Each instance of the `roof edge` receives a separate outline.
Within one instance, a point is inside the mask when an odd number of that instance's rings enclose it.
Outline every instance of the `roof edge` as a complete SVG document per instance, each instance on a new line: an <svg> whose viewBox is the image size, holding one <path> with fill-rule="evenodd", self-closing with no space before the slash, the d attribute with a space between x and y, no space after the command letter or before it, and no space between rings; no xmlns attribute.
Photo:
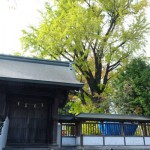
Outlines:
<svg viewBox="0 0 150 150"><path fill-rule="evenodd" d="M133 114L128 115L122 114L107 114L91 113L79 113L80 114L76 115L77 120L78 119L82 119L89 120L87 119L96 120L94 119L98 120L113 121L113 120L116 121L123 120L127 120L131 121L129 120L140 121L149 121L150 123L150 116L135 115ZM97 115L97 117L90 117L86 116L87 115L91 115L92 116ZM115 118L110 118L111 115L111 117L114 116ZM79 116L81 115L85 115L85 116ZM118 117L123 117L121 118L117 118ZM126 117L128 118L123 118Z"/></svg>
<svg viewBox="0 0 150 150"><path fill-rule="evenodd" d="M66 61L49 60L47 59L34 58L30 57L19 56L11 55L0 54L0 59L7 60L17 61L24 62L35 63L42 64L53 65L60 66L71 67L72 62Z"/></svg>
<svg viewBox="0 0 150 150"><path fill-rule="evenodd" d="M0 78L1 81L7 80L8 81L19 82L32 83L43 84L48 85L52 85L56 86L54 85L65 86L75 88L79 88L79 89L83 87L83 84L81 83L67 83L61 82L49 81L35 80L22 79L16 78L1 77Z"/></svg>
<svg viewBox="0 0 150 150"><path fill-rule="evenodd" d="M99 115L112 116L123 116L136 117L142 117L149 118L150 120L150 116L146 116L133 114L111 114L97 113L82 113L82 112L76 115L77 118L79 115L89 115L87 114L94 115Z"/></svg>
<svg viewBox="0 0 150 150"><path fill-rule="evenodd" d="M92 113L80 113L77 115L74 115L74 118L71 118L72 117L69 118L68 115L65 115L61 118L59 119L62 121L66 121L66 120L68 121L70 119L71 122L71 119L74 119L76 121L104 121L108 122L106 121L111 122L145 122L149 123L150 121L150 116L135 115L131 115L115 114L109 114L107 117L111 115L112 116L116 115L124 117L128 117L129 118L104 118L104 116L101 118L99 118L100 116L96 118L88 117L84 116L84 117L77 116L81 114L88 114L92 115ZM108 114L101 114L93 113L93 115L105 115L105 116ZM134 117L132 118L131 118L130 117ZM137 118L133 118L135 117Z"/></svg>

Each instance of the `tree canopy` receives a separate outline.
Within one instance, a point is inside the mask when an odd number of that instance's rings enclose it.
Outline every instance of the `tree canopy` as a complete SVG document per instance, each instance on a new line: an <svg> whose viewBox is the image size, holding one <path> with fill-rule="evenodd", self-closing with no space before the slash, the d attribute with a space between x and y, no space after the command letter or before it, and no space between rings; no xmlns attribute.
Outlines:
<svg viewBox="0 0 150 150"><path fill-rule="evenodd" d="M133 59L125 68L121 73L119 73L117 79L116 77L112 83L112 86L114 90L110 95L112 95L110 97L112 104L112 106L115 108L112 110L116 110L116 113L131 114L150 115L150 109L149 111L150 105L150 64L143 60L139 58L137 59Z"/></svg>
<svg viewBox="0 0 150 150"><path fill-rule="evenodd" d="M84 87L79 95L83 105L89 103L89 98L92 103L101 105L104 100L104 96L103 94L108 83L111 78L111 72L113 72L123 63L127 62L130 57L132 57L134 52L138 51L144 47L146 41L145 36L149 29L146 19L144 11L148 4L147 0L140 0L136 1L132 0L58 0L60 1L55 1L53 7L48 1L45 5L45 11L41 12L42 20L39 26L35 27L31 26L28 30L23 30L23 36L21 40L23 45L24 50L29 51L33 56L51 59L63 59L74 62L74 66L77 72L78 78L81 82L85 83ZM85 101L88 99L88 102Z"/></svg>

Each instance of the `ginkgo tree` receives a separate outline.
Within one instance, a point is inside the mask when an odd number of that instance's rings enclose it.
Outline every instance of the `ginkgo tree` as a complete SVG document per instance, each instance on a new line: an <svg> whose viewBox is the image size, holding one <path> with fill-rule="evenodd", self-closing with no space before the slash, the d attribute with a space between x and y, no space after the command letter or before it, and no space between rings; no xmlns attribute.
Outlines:
<svg viewBox="0 0 150 150"><path fill-rule="evenodd" d="M133 55L133 53L143 49L146 43L145 36L149 30L149 26L145 16L145 8L149 6L147 0L61 0L57 1L54 1L53 6L49 0L45 5L45 11L41 12L42 21L37 27L32 26L28 29L23 31L23 35L21 39L24 50L30 52L30 55L38 57L58 60L59 59L66 60L74 62L74 66L78 76L78 79L85 84L79 95L79 98L82 104L89 104L89 101L96 106L92 107L87 107L88 111L93 111L96 107L100 107L105 100L104 92L111 77L111 72L114 72L122 63L126 63Z"/></svg>

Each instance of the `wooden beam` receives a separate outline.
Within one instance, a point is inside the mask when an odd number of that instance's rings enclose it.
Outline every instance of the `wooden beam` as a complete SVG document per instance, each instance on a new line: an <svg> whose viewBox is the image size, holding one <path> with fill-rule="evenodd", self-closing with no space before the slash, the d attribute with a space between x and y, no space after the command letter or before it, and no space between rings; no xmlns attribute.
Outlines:
<svg viewBox="0 0 150 150"><path fill-rule="evenodd" d="M6 94L4 89L0 89L0 117L3 119L5 119L6 115Z"/></svg>
<svg viewBox="0 0 150 150"><path fill-rule="evenodd" d="M52 136L52 140L51 141L53 145L57 145L57 133L58 119L58 110L59 100L57 96L54 100L52 110L52 126L51 130Z"/></svg>

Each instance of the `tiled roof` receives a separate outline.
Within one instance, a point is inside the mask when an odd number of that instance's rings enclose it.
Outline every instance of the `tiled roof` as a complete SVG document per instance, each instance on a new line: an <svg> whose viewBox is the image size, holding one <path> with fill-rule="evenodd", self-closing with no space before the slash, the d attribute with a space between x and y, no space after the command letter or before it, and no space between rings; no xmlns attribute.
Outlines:
<svg viewBox="0 0 150 150"><path fill-rule="evenodd" d="M8 55L0 55L0 80L22 81L26 82L35 83L49 84L54 85L58 85L74 87L81 87L84 85L78 81L77 81L74 70L72 67L70 62L52 61L47 60L30 58L24 57L20 57Z"/></svg>

